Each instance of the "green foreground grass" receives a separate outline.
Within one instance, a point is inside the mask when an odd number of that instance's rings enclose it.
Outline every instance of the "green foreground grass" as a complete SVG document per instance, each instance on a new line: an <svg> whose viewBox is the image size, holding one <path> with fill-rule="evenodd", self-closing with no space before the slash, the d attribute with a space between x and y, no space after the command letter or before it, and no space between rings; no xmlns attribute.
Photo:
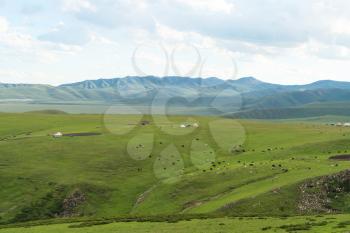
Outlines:
<svg viewBox="0 0 350 233"><path fill-rule="evenodd" d="M252 233L257 232L315 232L319 233L338 232L348 232L350 229L350 215L335 215L333 216L317 216L301 217L279 218L219 218L199 220L182 221L174 223L158 222L122 222L88 226L82 226L78 224L60 224L43 226L11 228L5 229L0 229L0 233L47 233L51 232L60 233L93 233L97 232L106 233L138 232L143 233L147 232L152 233L160 232L165 233L209 233L226 232L235 233L248 232Z"/></svg>
<svg viewBox="0 0 350 233"><path fill-rule="evenodd" d="M226 216L280 216L300 214L296 206L298 198L297 185L305 180L338 172L349 168L350 162L329 160L330 156L350 152L350 129L315 123L250 121L194 116L172 116L168 118L161 116L115 115L92 115L46 114L38 112L22 114L0 114L0 223L9 223L56 218L63 210L62 203L64 199L77 192L84 194L84 202L70 210L72 215L99 218L119 216L141 216L177 214L222 214L223 208L233 204L240 204L233 208L223 209ZM283 219L215 219L187 221L173 224L163 223L116 223L100 226L99 232L148 232L217 232L238 228L237 232L257 232L270 224L274 230L284 232L278 226L288 224L298 224L306 221L306 217ZM69 224L0 230L4 232L94 232L95 227L87 228L67 228ZM91 136L54 138L49 135L58 131L68 134L73 133L99 133ZM347 220L348 215L338 215L334 221L330 220L322 229L331 229L339 222ZM180 124L198 122L200 127L181 128ZM140 124L141 119L150 123L145 125ZM316 229L322 226L313 226L311 230ZM282 190L275 194L273 190ZM152 231L156 227L161 230Z"/></svg>

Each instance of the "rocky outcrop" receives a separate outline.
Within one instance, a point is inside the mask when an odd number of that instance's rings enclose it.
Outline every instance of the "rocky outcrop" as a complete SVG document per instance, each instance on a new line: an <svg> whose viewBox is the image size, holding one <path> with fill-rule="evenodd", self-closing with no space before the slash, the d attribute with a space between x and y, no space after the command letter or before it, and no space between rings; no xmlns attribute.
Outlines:
<svg viewBox="0 0 350 233"><path fill-rule="evenodd" d="M333 213L339 211L333 208L332 207L332 202L338 198L339 196L350 192L350 170L348 170L335 174L326 176L308 181L299 186L300 196L298 204L298 209L302 214L323 213Z"/></svg>
<svg viewBox="0 0 350 233"><path fill-rule="evenodd" d="M78 207L83 204L86 200L86 196L85 195L80 189L77 189L75 190L63 200L62 211L59 215L61 217L70 217L79 216L80 214L78 210Z"/></svg>

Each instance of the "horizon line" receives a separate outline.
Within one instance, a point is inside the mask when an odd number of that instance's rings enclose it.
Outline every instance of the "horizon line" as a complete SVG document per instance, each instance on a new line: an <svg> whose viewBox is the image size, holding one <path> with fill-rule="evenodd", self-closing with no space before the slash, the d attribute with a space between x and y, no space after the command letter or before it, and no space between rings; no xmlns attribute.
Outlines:
<svg viewBox="0 0 350 233"><path fill-rule="evenodd" d="M292 84L288 84L269 82L263 81L253 76L243 76L239 78L235 79L225 79L213 76L211 77L200 77L182 76L170 75L166 76L146 75L142 76L132 75L126 75L128 76L119 77L101 78L91 79L87 79L79 81L73 82L69 82L56 85L44 83L26 83L22 82L16 83L0 82L0 84L7 85L39 85L57 87L74 84L81 83L89 81L110 80L117 79L138 78L155 78L159 79L170 78L177 78L198 79L216 79L224 81L237 81L247 79L252 79L263 83L270 84L285 86L302 86L312 84L319 82L326 81L341 82L350 83L350 79L349 81L344 81L332 79L322 79L312 82L300 84L301 83Z"/></svg>

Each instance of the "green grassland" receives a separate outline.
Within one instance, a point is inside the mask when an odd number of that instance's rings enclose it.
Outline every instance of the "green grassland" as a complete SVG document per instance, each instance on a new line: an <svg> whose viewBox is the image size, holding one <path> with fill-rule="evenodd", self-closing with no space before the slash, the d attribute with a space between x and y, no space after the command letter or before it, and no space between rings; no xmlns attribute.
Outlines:
<svg viewBox="0 0 350 233"><path fill-rule="evenodd" d="M123 114L131 114L135 113L135 109L139 112L143 114L150 114L151 105L149 104L137 105L139 104L117 103L95 102L84 102L80 101L72 102L45 102L41 103L25 102L0 102L0 112L9 113L19 113L37 111L44 111L48 109L53 109L62 111L73 114L101 114L105 113L108 109L112 108ZM197 115L212 115L223 114L213 108L203 106L190 106L182 105L176 106L167 106L167 113L174 115L186 115L190 114ZM161 114L164 108L163 106L156 106L152 105L152 113Z"/></svg>
<svg viewBox="0 0 350 233"><path fill-rule="evenodd" d="M185 221L174 223L115 223L87 228L68 228L69 224L22 228L4 229L0 232L97 232L203 232L236 232L257 232L266 227L265 231L285 232L283 225L300 224L314 232L322 228L326 232L342 232L347 226L338 231L337 224L346 221L349 215L336 215L333 220L314 217L291 217L280 220L279 216L294 216L302 214L296 207L298 200L298 185L308 179L340 172L349 168L350 162L329 160L329 156L350 153L350 129L309 122L275 122L240 120L198 116L173 116L109 115L105 116L84 114L74 115L57 112L37 112L33 113L0 113L0 220L3 224L56 218L60 218L64 208L61 203L69 197L80 196L83 201L69 209L67 217L99 219L123 216L143 217L148 216L204 214L215 217L236 216L231 218L219 218ZM89 136L74 136L54 138L50 135L58 131L65 134L78 133L99 133ZM179 124L199 122L199 127L181 128ZM258 218L237 218L237 216L261 216ZM274 216L271 220L260 217ZM327 224L320 225L325 220Z"/></svg>
<svg viewBox="0 0 350 233"><path fill-rule="evenodd" d="M326 233L330 232L339 233L349 232L350 227L349 215L338 215L334 216L321 216L305 217L275 218L266 217L256 218L225 218L203 219L199 220L195 219L188 221L181 221L173 223L163 222L117 222L115 223L106 221L102 224L90 225L86 225L77 223L55 224L43 226L28 227L6 228L0 230L1 233L47 233L51 232L60 233L91 233L96 232L111 233L128 232L143 233L147 232L152 233L156 232L169 233L177 232L186 233L201 233L228 232L233 233L250 232L254 233L259 232L305 232Z"/></svg>

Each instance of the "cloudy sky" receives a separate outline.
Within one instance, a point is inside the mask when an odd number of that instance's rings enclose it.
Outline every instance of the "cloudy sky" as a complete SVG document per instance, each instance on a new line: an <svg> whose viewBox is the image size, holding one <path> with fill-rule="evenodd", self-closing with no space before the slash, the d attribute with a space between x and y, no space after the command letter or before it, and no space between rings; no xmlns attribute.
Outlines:
<svg viewBox="0 0 350 233"><path fill-rule="evenodd" d="M225 79L253 76L264 81L289 84L306 83L322 79L329 79L350 81L350 1L344 0L151 0L0 0L0 82L15 83L43 83L56 85L63 83L91 79L119 77L130 75L152 75L163 76L168 75L218 77Z"/></svg>

